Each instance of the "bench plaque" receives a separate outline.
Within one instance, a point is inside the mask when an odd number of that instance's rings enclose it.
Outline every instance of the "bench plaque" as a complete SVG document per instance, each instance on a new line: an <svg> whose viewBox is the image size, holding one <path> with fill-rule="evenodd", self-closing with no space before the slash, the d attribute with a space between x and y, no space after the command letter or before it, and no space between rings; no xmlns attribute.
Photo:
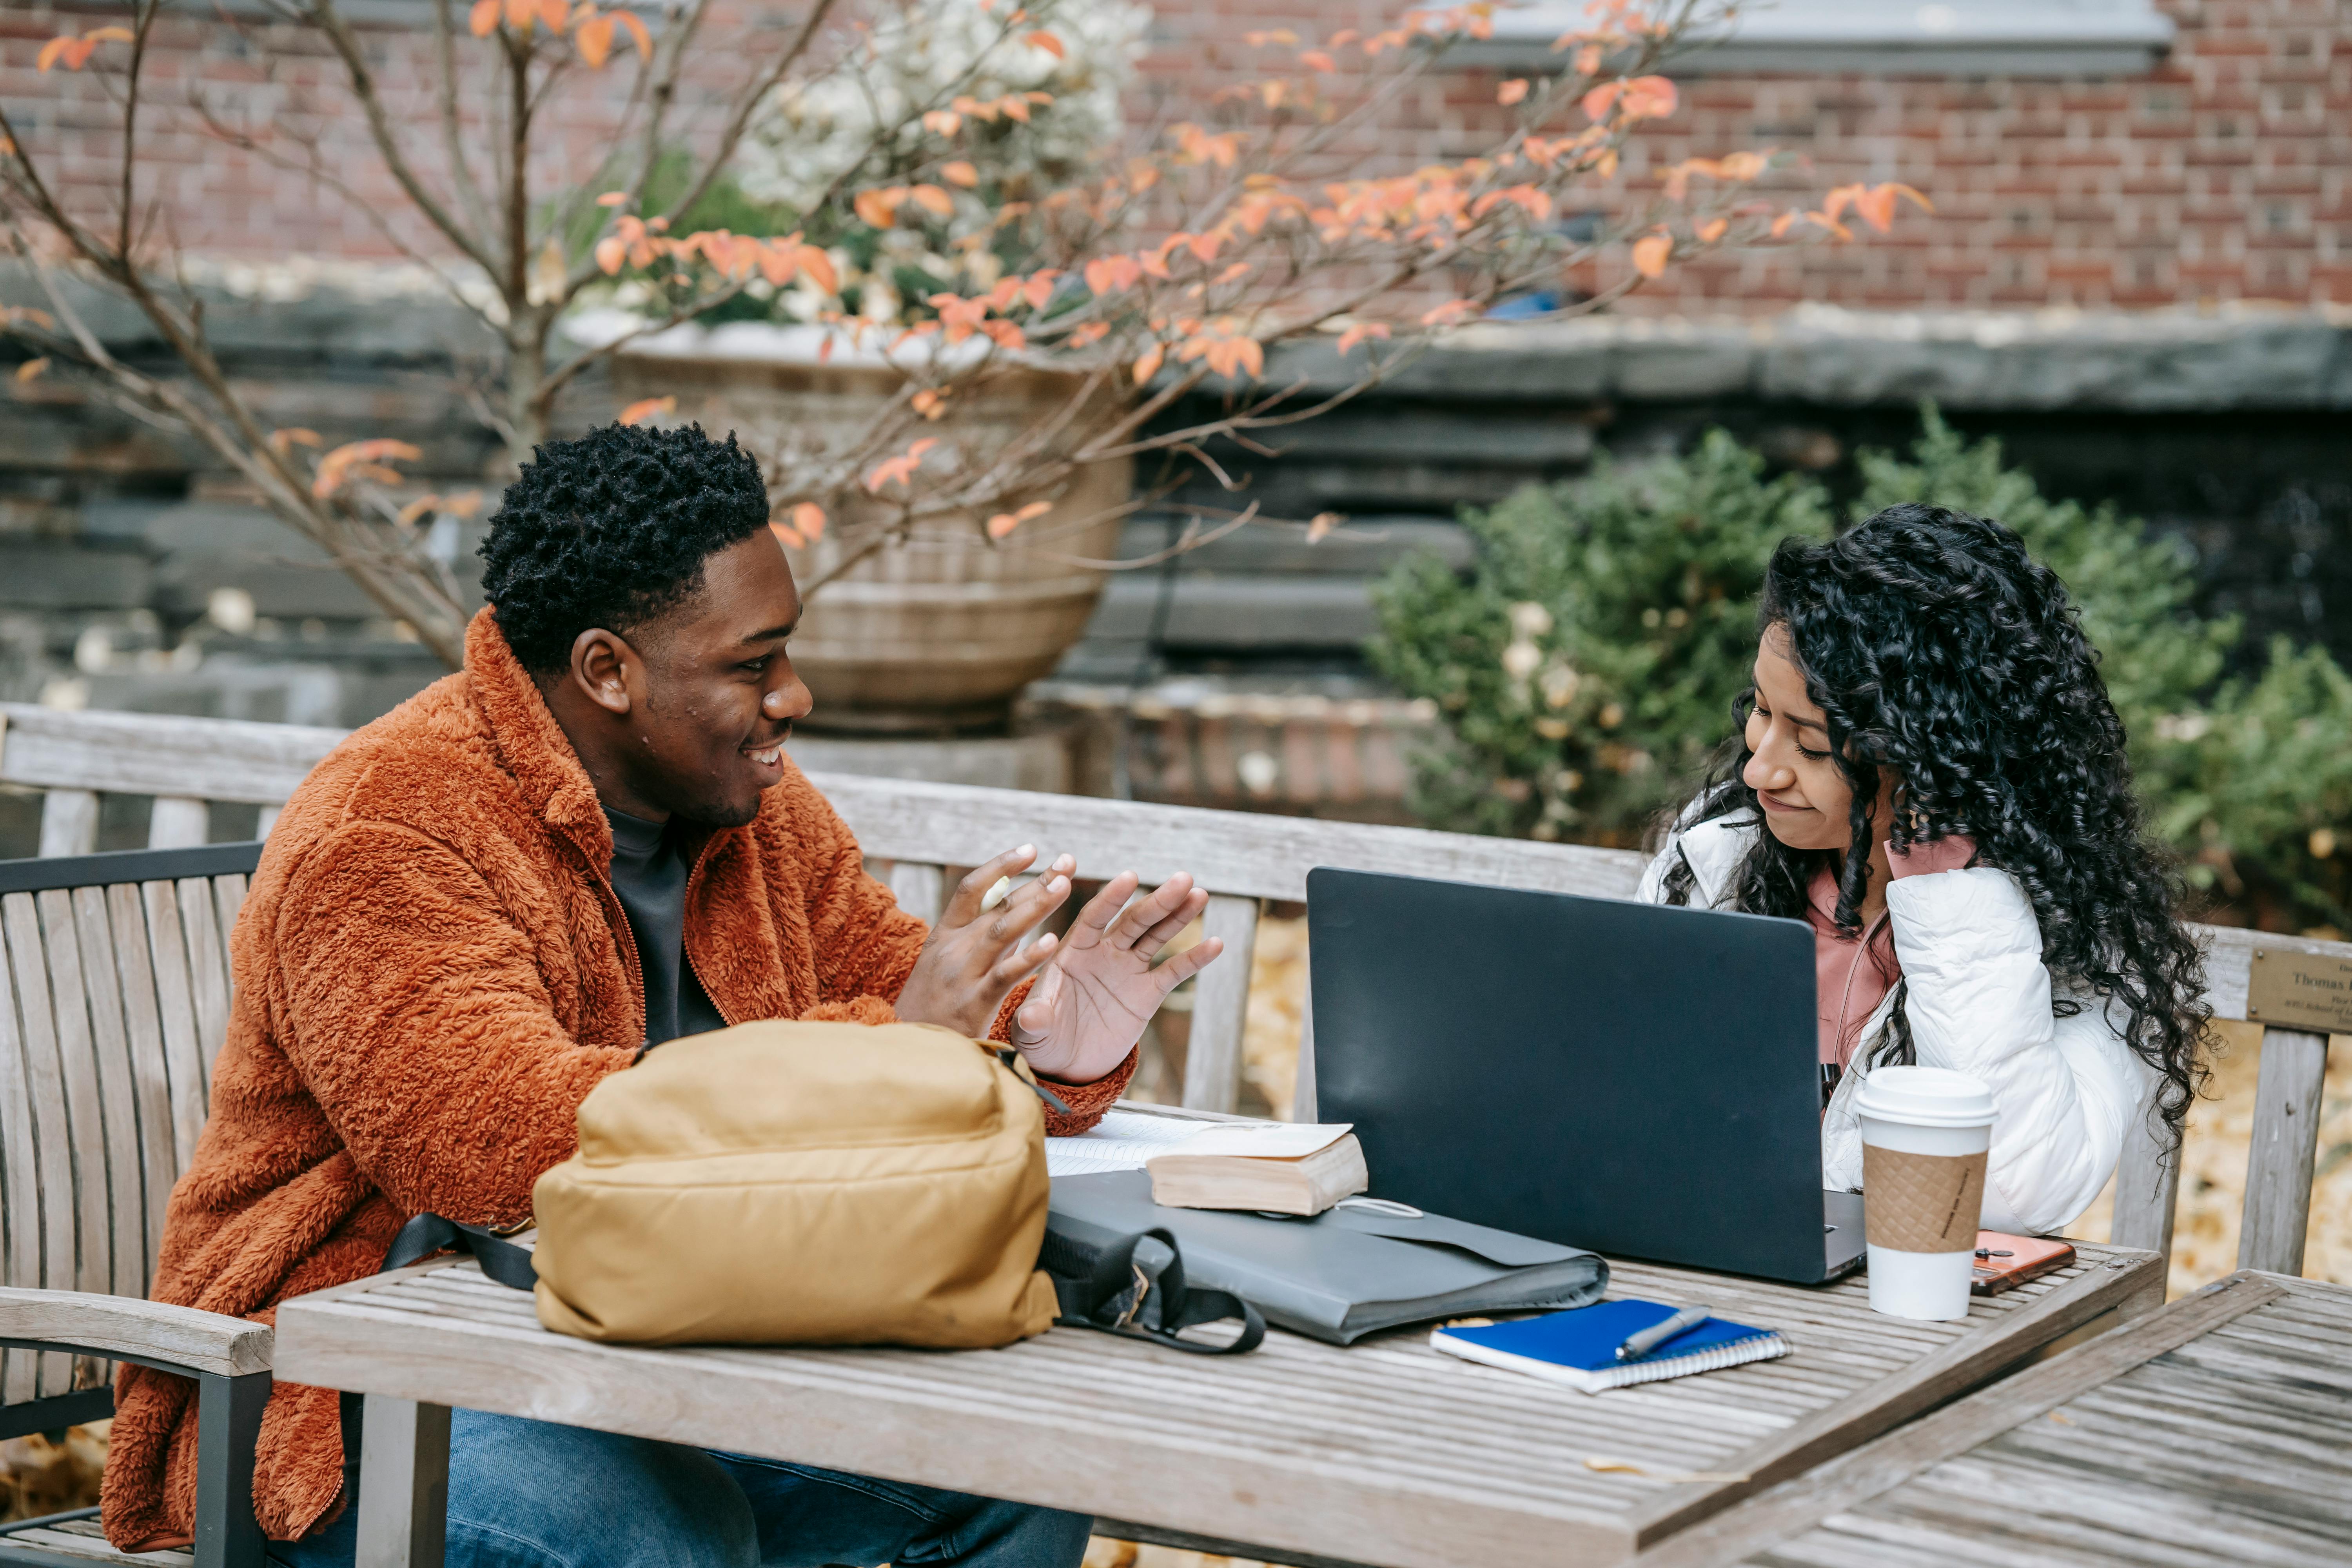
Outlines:
<svg viewBox="0 0 2352 1568"><path fill-rule="evenodd" d="M2255 948L2251 961L2247 1008L2247 1019L2265 1025L2326 1033L2352 1033L2352 960L2305 953L2288 950Z"/></svg>

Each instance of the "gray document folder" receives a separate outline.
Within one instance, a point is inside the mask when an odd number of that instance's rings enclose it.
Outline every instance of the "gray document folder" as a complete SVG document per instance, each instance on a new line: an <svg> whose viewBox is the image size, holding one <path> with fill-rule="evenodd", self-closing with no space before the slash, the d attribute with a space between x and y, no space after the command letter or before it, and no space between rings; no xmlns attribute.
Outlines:
<svg viewBox="0 0 2352 1568"><path fill-rule="evenodd" d="M1060 1177L1053 1182L1051 1205L1057 1226L1098 1228L1106 1237L1163 1228L1177 1237L1188 1283L1227 1289L1257 1306L1270 1323L1341 1345L1378 1330L1419 1321L1472 1313L1577 1307L1599 1299L1608 1284L1608 1266L1591 1252L1436 1215L1410 1217L1345 1205L1309 1218L1165 1207L1153 1203L1149 1173L1131 1171Z"/></svg>

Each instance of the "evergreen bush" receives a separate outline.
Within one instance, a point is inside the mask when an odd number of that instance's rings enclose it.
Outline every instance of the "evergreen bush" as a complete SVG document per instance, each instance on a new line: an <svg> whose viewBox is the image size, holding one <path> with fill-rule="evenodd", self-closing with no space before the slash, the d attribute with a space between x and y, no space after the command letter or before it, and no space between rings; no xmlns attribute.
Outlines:
<svg viewBox="0 0 2352 1568"><path fill-rule="evenodd" d="M1458 574L1430 555L1402 563L1378 589L1374 664L1409 693L1434 700L1445 722L1444 742L1415 759L1414 808L1435 826L1626 847L1642 843L1659 809L1683 797L1729 726L1730 703L1745 685L1754 652L1754 606L1769 553L1788 534L1826 537L1840 519L1825 489L1802 475L1768 476L1762 457L1715 430L1689 454L1635 464L1600 463L1590 476L1551 488L1530 486L1495 508L1463 514L1477 547L1473 567ZM1930 409L1908 454L1861 453L1862 489L1844 521L1906 500L1947 504L2008 523L2069 584L2127 732L2152 830L2183 856L2187 878L2218 917L2338 931L2352 928L2352 682L2324 650L2276 643L2257 678L2223 675L2239 624L2196 615L2189 551L2113 510L2044 498L2028 474L2004 466L1997 441L1969 442Z"/></svg>

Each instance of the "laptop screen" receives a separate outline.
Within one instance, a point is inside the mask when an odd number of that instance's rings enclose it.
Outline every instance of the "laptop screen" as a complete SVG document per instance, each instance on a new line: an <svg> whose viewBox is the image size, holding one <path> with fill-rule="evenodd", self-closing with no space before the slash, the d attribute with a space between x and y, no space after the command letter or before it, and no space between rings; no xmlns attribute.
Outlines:
<svg viewBox="0 0 2352 1568"><path fill-rule="evenodd" d="M1444 1215L1605 1253L1806 1282L1825 1277L1812 934L1801 921L1318 868L1307 878L1317 1120L1354 1123L1370 1167L1371 1193Z"/></svg>

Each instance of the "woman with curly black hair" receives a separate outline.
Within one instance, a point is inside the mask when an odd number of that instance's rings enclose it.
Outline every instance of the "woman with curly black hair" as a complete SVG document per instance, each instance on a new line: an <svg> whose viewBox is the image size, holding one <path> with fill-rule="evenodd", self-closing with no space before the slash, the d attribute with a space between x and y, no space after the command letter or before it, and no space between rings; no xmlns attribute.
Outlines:
<svg viewBox="0 0 2352 1568"><path fill-rule="evenodd" d="M1990 1086L1997 1109L1983 1213L1989 1228L2044 1233L2063 1227L2092 1202L2116 1168L2124 1137L2152 1087L2164 1117L2177 1127L2203 1073L2196 1052L2207 1018L2199 952L2179 919L2176 885L2143 830L2118 721L2064 585L2003 525L1939 507L1906 503L1880 512L1832 542L1784 541L1766 571L1754 684L1734 705L1741 731L1699 795L1678 815L1642 887L1647 900L1807 919L1816 932L1825 1186L1859 1189L1863 1162L1852 1097L1871 1067L1910 1061L1969 1072Z"/></svg>

